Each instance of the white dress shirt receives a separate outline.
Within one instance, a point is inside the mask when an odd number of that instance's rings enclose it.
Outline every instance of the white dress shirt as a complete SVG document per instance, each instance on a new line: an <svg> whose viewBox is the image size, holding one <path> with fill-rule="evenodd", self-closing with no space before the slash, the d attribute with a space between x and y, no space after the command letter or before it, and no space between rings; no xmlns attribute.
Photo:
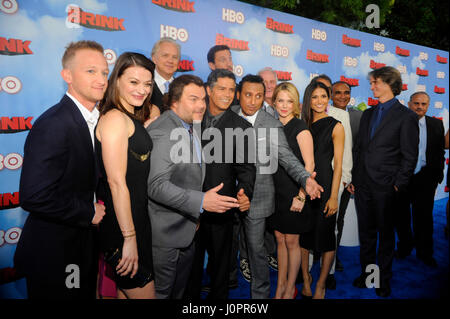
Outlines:
<svg viewBox="0 0 450 319"><path fill-rule="evenodd" d="M166 90L165 86L165 82L167 82L167 80L170 84L173 80L174 79L173 76L168 80L164 79L157 71L155 68L154 75L154 80L162 94L164 94Z"/></svg>
<svg viewBox="0 0 450 319"><path fill-rule="evenodd" d="M256 118L260 110L259 110L254 114L251 116L247 116L243 114L242 109L242 107L239 111L239 115L245 119L252 124L253 127L256 120Z"/></svg>

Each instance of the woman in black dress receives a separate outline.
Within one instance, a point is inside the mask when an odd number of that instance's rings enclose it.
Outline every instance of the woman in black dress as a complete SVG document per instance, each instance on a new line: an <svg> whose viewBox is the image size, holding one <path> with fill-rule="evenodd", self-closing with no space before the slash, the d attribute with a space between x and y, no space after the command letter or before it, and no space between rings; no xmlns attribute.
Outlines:
<svg viewBox="0 0 450 319"><path fill-rule="evenodd" d="M101 115L95 132L97 153L99 158L99 164L102 175L97 195L97 199L104 201L106 214L99 228L101 249L106 255L117 249L121 255L115 270L115 278L118 298L155 298L153 274L150 218L147 212L147 179L150 168L150 154L152 147L152 141L142 124L150 112L150 99L153 85L154 63L139 53L126 52L119 57L108 81L108 87L104 98L99 107Z"/></svg>
<svg viewBox="0 0 450 319"><path fill-rule="evenodd" d="M276 197L275 206L275 212L270 218L270 223L274 231L277 242L278 272L278 278L275 299L292 299L295 294L295 283L300 265L300 257L299 234L308 231L311 225L311 211L309 202L306 198L306 192L297 182L292 179L282 167L278 166L277 172L273 175L274 179ZM272 99L275 107L279 115L279 119L284 126L284 130L289 146L308 172L312 173L314 169L313 144L313 139L304 121L298 118L300 114L299 103L299 94L295 86L290 83L281 83L275 88Z"/></svg>
<svg viewBox="0 0 450 319"><path fill-rule="evenodd" d="M332 264L336 247L335 229L336 221L336 213L338 209L338 197L339 185L342 173L342 163L345 134L342 124L326 114L330 95L328 88L321 82L313 81L306 87L303 101L302 116L313 136L316 180L324 189L320 199L316 199L311 202L313 213L313 226L311 231L301 236L300 241L302 260L302 272L304 280L302 295L307 296L312 296L311 287L312 278L308 270L309 262L309 249L322 254L322 262L320 276L317 282L313 298L322 300L325 296L325 282Z"/></svg>

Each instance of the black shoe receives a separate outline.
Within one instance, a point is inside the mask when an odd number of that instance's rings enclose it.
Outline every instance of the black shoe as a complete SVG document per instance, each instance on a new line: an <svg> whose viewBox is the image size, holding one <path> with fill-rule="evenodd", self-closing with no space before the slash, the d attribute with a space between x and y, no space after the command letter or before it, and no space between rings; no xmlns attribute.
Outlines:
<svg viewBox="0 0 450 319"><path fill-rule="evenodd" d="M362 274L354 280L352 284L354 287L361 288L367 288L366 281L367 276L366 274Z"/></svg>
<svg viewBox="0 0 450 319"><path fill-rule="evenodd" d="M228 290L229 288L230 290L238 288L238 283L237 281L235 282L229 282L228 286Z"/></svg>
<svg viewBox="0 0 450 319"><path fill-rule="evenodd" d="M334 274L329 274L326 279L325 285L326 283L326 289L335 290L336 288L336 280Z"/></svg>
<svg viewBox="0 0 450 319"><path fill-rule="evenodd" d="M204 292L209 293L211 290L210 284L209 283L201 287L201 292Z"/></svg>
<svg viewBox="0 0 450 319"><path fill-rule="evenodd" d="M376 294L376 295L380 297L385 298L389 297L391 293L391 289L388 285L387 287L377 288L375 288Z"/></svg>
<svg viewBox="0 0 450 319"><path fill-rule="evenodd" d="M336 257L335 270L338 271L342 272L344 269L344 267L340 260Z"/></svg>

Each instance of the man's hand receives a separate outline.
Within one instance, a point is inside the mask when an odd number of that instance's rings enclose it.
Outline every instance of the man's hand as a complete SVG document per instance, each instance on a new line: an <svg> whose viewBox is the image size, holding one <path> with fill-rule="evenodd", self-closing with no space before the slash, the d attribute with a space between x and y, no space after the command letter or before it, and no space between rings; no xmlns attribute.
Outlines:
<svg viewBox="0 0 450 319"><path fill-rule="evenodd" d="M246 195L244 191L245 190L241 188L237 194L237 198L239 205L239 210L242 212L248 211L250 208L250 201L248 197Z"/></svg>
<svg viewBox="0 0 450 319"><path fill-rule="evenodd" d="M353 196L355 192L355 186L351 183L349 183L347 187L347 191L351 193Z"/></svg>
<svg viewBox="0 0 450 319"><path fill-rule="evenodd" d="M94 203L95 209L95 213L92 222L93 225L97 225L102 221L103 217L105 214L105 207L103 204L103 202L99 201L99 203Z"/></svg>
<svg viewBox="0 0 450 319"><path fill-rule="evenodd" d="M217 194L218 191L223 188L223 182L221 184L209 190L205 194L203 204L203 208L208 211L218 213L223 213L227 211L232 208L236 208L240 206L237 199L232 197L224 196Z"/></svg>
<svg viewBox="0 0 450 319"><path fill-rule="evenodd" d="M312 200L316 198L320 198L321 196L321 192L323 192L324 191L322 187L315 181L316 173L317 172L313 172L310 176L306 181L306 185L305 190Z"/></svg>

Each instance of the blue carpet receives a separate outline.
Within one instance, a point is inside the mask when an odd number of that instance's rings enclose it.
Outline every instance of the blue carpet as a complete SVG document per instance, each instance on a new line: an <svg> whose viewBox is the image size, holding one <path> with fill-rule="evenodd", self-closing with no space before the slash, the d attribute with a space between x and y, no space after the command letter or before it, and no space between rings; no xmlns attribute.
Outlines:
<svg viewBox="0 0 450 319"><path fill-rule="evenodd" d="M411 255L406 258L401 260L395 259L392 266L393 276L391 283L392 294L388 299L431 299L449 297L449 239L444 236L444 227L446 223L446 205L448 198L446 198L435 202L434 211L434 257L438 264L437 268L428 267L416 258L414 249ZM341 247L339 249L339 257L344 266L344 271L335 273L337 284L336 290L327 290L326 295L326 299L385 299L378 297L375 293L375 289L360 289L352 286L353 280L359 275L361 270L359 260L359 247ZM250 299L250 284L244 280L239 271L238 279L239 285L237 289L230 290L229 299ZM271 298L275 294L277 278L277 272L270 269L271 281ZM314 292L315 284L319 276L319 262L314 264L311 272L314 280L312 286ZM297 287L300 292L302 285L298 283ZM202 293L202 299L207 295Z"/></svg>

